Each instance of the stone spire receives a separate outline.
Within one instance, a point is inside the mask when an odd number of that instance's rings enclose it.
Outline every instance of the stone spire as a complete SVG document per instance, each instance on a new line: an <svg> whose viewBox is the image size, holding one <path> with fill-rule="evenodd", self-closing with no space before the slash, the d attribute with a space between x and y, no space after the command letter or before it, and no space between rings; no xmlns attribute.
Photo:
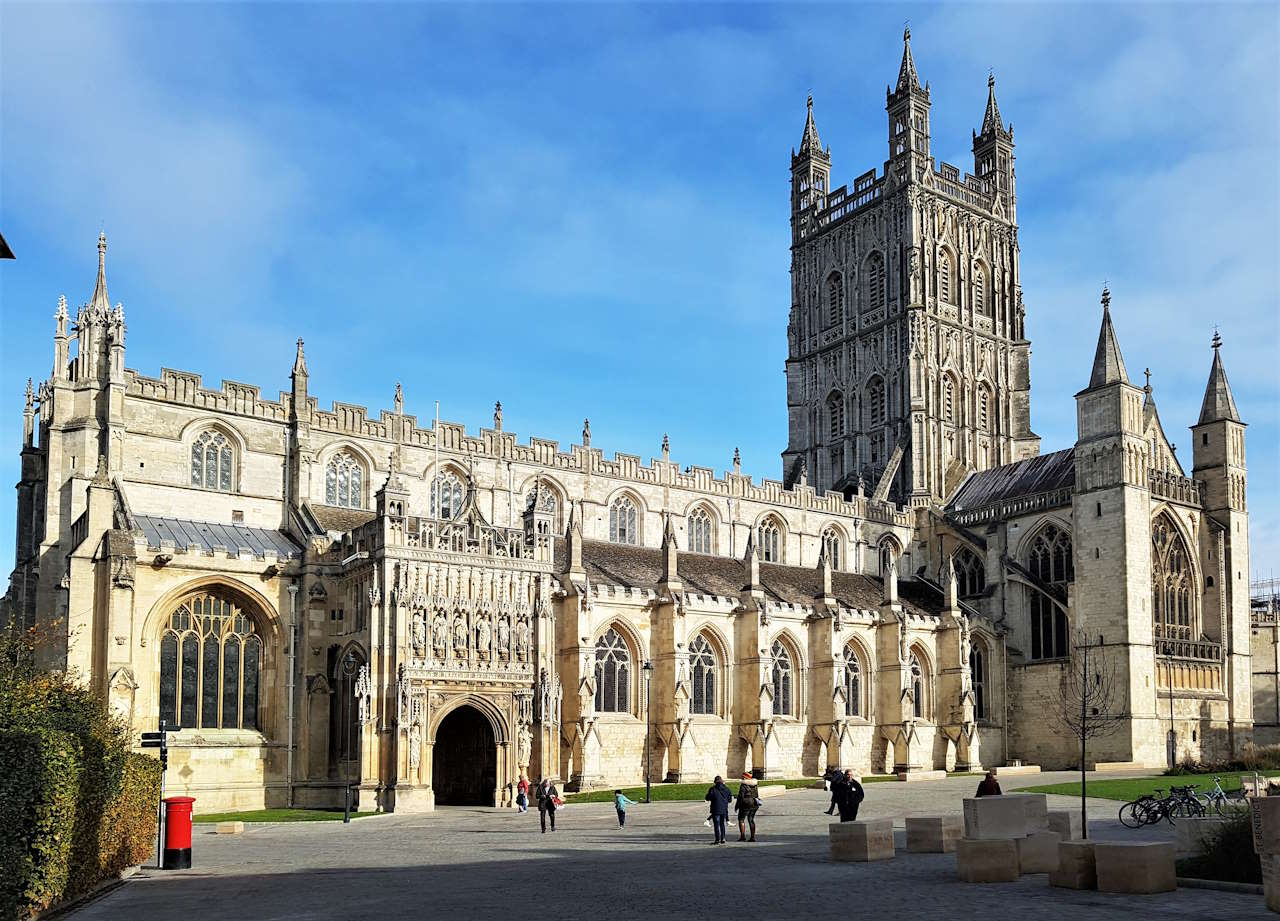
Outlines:
<svg viewBox="0 0 1280 921"><path fill-rule="evenodd" d="M292 372L295 376L308 374L304 352L304 342L302 338L298 338L296 345L296 354L295 361Z"/></svg>
<svg viewBox="0 0 1280 921"><path fill-rule="evenodd" d="M1222 420L1241 422L1220 355L1222 340L1216 330L1212 342L1214 355L1198 422L1199 425Z"/></svg>
<svg viewBox="0 0 1280 921"><path fill-rule="evenodd" d="M503 427L503 416L502 405L500 401L496 401L494 411L494 422L493 427L495 431L501 432Z"/></svg>
<svg viewBox="0 0 1280 921"><path fill-rule="evenodd" d="M743 561L748 581L745 587L748 591L755 592L761 590L760 577L760 563L754 547L754 532L749 534Z"/></svg>
<svg viewBox="0 0 1280 921"><path fill-rule="evenodd" d="M901 93L905 90L916 92L923 92L922 88L918 78L916 67L911 53L910 40L911 35L909 27L905 27L903 32L904 50L895 92Z"/></svg>
<svg viewBox="0 0 1280 921"><path fill-rule="evenodd" d="M1000 112L994 91L994 75L989 73L988 82L988 98L981 130L981 134L986 135L993 132L1007 133Z"/></svg>
<svg viewBox="0 0 1280 921"><path fill-rule="evenodd" d="M590 447L591 435L589 418L584 418L584 423L582 433L582 443L583 447Z"/></svg>
<svg viewBox="0 0 1280 921"><path fill-rule="evenodd" d="M813 98L811 94L807 97L807 116L799 151L800 156L810 156L823 153L823 149L813 116Z"/></svg>
<svg viewBox="0 0 1280 921"><path fill-rule="evenodd" d="M105 278L105 255L107 247L105 232L101 232L98 241L99 262L95 288L89 304L90 319L106 319L110 314L111 310Z"/></svg>
<svg viewBox="0 0 1280 921"><path fill-rule="evenodd" d="M1104 287L1102 295L1103 316L1088 389L1092 389L1117 382L1127 384L1129 381L1110 315L1109 311L1110 293L1108 288Z"/></svg>
<svg viewBox="0 0 1280 921"><path fill-rule="evenodd" d="M830 558L828 554L826 540L821 543L820 553L817 567L820 573L821 585L821 598L825 601L833 600L833 572Z"/></svg>
<svg viewBox="0 0 1280 921"><path fill-rule="evenodd" d="M583 561L582 533L575 516L575 505L570 501L569 506L569 518L565 534L568 568L568 572L572 574L581 574L585 572Z"/></svg>
<svg viewBox="0 0 1280 921"><path fill-rule="evenodd" d="M30 447L33 443L34 437L34 391L32 378L28 377L25 395L24 418L24 446Z"/></svg>
<svg viewBox="0 0 1280 921"><path fill-rule="evenodd" d="M733 456L732 467L735 474L741 474L741 460L739 448L735 447Z"/></svg>
<svg viewBox="0 0 1280 921"><path fill-rule="evenodd" d="M661 549L663 561L663 567L661 583L670 588L678 588L681 582L678 572L678 549L672 515L668 512L664 517L664 528Z"/></svg>

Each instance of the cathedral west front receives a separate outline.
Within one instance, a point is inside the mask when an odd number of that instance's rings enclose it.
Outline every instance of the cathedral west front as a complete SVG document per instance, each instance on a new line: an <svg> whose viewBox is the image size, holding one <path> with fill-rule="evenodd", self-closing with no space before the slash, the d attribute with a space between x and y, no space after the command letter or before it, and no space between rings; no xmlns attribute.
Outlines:
<svg viewBox="0 0 1280 921"><path fill-rule="evenodd" d="M821 144L811 101L791 167L792 278L785 393L790 423L778 481L744 476L735 450L726 470L677 462L665 437L655 458L603 452L584 421L580 443L565 445L504 430L500 404L487 428L420 420L397 385L386 409L314 399L303 340L281 363L279 392L168 369L153 377L125 367L125 311L107 297L105 236L90 299L73 314L63 297L55 312L52 373L27 387L15 565L3 603L7 617L42 628L42 664L75 672L139 732L175 725L167 790L195 795L205 810L340 804L348 782L359 789L360 808L411 811L449 804L509 805L517 777L555 777L574 790L642 781L700 780L750 769L763 778L817 775L830 765L906 778L1024 761L1052 768L1078 764L1078 750L1048 723L1080 637L1099 648L1119 676L1116 731L1092 744L1090 765L1163 767L1171 757L1220 757L1280 733L1275 681L1254 664L1275 657L1275 636L1250 624L1245 432L1215 336L1201 414L1192 422L1190 470L1167 439L1151 387L1131 380L1104 290L1096 354L1080 356L1076 443L1046 454L1030 427L1030 352L1018 264L1014 138L989 83L971 174L931 157L929 89L918 76L907 33L898 78L886 95L888 158L847 185L832 189L832 152Z"/></svg>

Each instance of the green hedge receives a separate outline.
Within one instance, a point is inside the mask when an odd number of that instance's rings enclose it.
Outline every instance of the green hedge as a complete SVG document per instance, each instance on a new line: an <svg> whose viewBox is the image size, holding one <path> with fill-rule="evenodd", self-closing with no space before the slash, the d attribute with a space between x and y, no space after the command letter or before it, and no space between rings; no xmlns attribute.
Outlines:
<svg viewBox="0 0 1280 921"><path fill-rule="evenodd" d="M0 919L23 918L90 891L99 883L148 858L154 843L160 779L158 760L129 752L129 729L110 715L101 697L61 675L37 674L13 667L0 656L0 798Z"/></svg>

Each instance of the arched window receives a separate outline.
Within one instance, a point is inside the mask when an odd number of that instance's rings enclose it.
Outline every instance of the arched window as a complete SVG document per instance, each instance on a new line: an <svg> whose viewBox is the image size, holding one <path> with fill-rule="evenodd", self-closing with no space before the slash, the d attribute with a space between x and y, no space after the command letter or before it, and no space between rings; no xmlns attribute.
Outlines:
<svg viewBox="0 0 1280 921"><path fill-rule="evenodd" d="M637 508L633 500L624 495L616 498L610 506L609 519L609 541L616 543L633 545L638 544Z"/></svg>
<svg viewBox="0 0 1280 921"><path fill-rule="evenodd" d="M945 422L955 424L955 383L953 378L949 375L943 375L943 392L942 396L943 410L943 417Z"/></svg>
<svg viewBox="0 0 1280 921"><path fill-rule="evenodd" d="M212 729L258 729L262 641L255 631L253 622L234 602L217 594L201 592L184 599L168 617L160 643L160 717L170 726Z"/></svg>
<svg viewBox="0 0 1280 921"><path fill-rule="evenodd" d="M761 560L770 563L782 563L783 533L782 526L776 518L770 517L761 522L757 530L757 538Z"/></svg>
<svg viewBox="0 0 1280 921"><path fill-rule="evenodd" d="M717 715L717 680L719 668L714 648L704 635L700 634L690 643L689 650L690 671L692 678L690 713L697 715Z"/></svg>
<svg viewBox="0 0 1280 921"><path fill-rule="evenodd" d="M966 547L962 547L955 552L952 558L955 570L959 595L963 598L979 595L985 590L985 570L982 560L973 551Z"/></svg>
<svg viewBox="0 0 1280 921"><path fill-rule="evenodd" d="M874 429L883 425L885 421L885 391L883 379L878 376L871 379L866 388L864 415L866 423L865 428Z"/></svg>
<svg viewBox="0 0 1280 921"><path fill-rule="evenodd" d="M874 252L868 257L865 268L865 298L864 309L868 311L885 306L886 298L886 278L884 258L879 252Z"/></svg>
<svg viewBox="0 0 1280 921"><path fill-rule="evenodd" d="M973 695L974 717L979 720L986 718L985 692L985 666L984 653L978 645L974 644L970 651L969 661L971 684Z"/></svg>
<svg viewBox="0 0 1280 921"><path fill-rule="evenodd" d="M854 645L850 643L845 649L844 657L845 661L844 678L845 706L845 715L852 717L863 716L863 671L861 659Z"/></svg>
<svg viewBox="0 0 1280 921"><path fill-rule="evenodd" d="M842 439L845 433L845 411L843 395L839 392L835 392L828 397L827 404L830 437L832 441Z"/></svg>
<svg viewBox="0 0 1280 921"><path fill-rule="evenodd" d="M791 655L786 646L780 641L775 641L771 647L772 665L771 671L773 694L773 711L776 716L794 716L793 707L793 678L794 668Z"/></svg>
<svg viewBox="0 0 1280 921"><path fill-rule="evenodd" d="M822 548L830 565L833 570L840 570L842 566L842 541L841 534L833 525L823 530L822 539Z"/></svg>
<svg viewBox="0 0 1280 921"><path fill-rule="evenodd" d="M202 432L193 442L191 450L191 485L202 488L226 492L232 491L234 487L234 452L231 440L221 432L213 429Z"/></svg>
<svg viewBox="0 0 1280 921"><path fill-rule="evenodd" d="M844 286L842 276L837 272L832 272L827 279L827 323L829 327L838 325L843 321L844 303Z"/></svg>
<svg viewBox="0 0 1280 921"><path fill-rule="evenodd" d="M630 713L630 685L632 676L631 655L626 642L615 628L610 628L596 643L596 658L595 671L596 683L595 708L597 712Z"/></svg>
<svg viewBox="0 0 1280 921"><path fill-rule="evenodd" d="M364 508L363 488L364 478L364 468L352 454L344 451L333 456L326 465L326 505L353 508Z"/></svg>
<svg viewBox="0 0 1280 921"><path fill-rule="evenodd" d="M1066 532L1054 525L1049 525L1039 532L1032 542L1027 559L1028 569L1037 580L1051 586L1063 586L1074 579L1071 539ZM1029 588L1031 619L1031 656L1033 660L1065 657L1069 655L1067 618L1061 608L1036 588Z"/></svg>
<svg viewBox="0 0 1280 921"><path fill-rule="evenodd" d="M459 477L451 471L444 471L433 478L431 487L430 510L432 517L447 520L455 518L460 512L465 496L465 489Z"/></svg>
<svg viewBox="0 0 1280 921"><path fill-rule="evenodd" d="M941 301L948 304L953 303L953 271L950 253L944 249L939 252L938 279L938 294Z"/></svg>
<svg viewBox="0 0 1280 921"><path fill-rule="evenodd" d="M713 553L713 526L711 516L704 507L697 507L688 515L686 525L688 537L688 548L691 553L708 554Z"/></svg>
<svg viewBox="0 0 1280 921"><path fill-rule="evenodd" d="M1191 565L1184 541L1176 528L1166 515L1160 514L1152 528L1152 606L1154 635L1157 640L1193 640L1198 638L1198 618L1194 609Z"/></svg>
<svg viewBox="0 0 1280 921"><path fill-rule="evenodd" d="M985 272L981 266L976 266L974 270L973 285L973 308L975 313L986 315L987 311L987 302L986 279Z"/></svg>
<svg viewBox="0 0 1280 921"><path fill-rule="evenodd" d="M927 676L918 654L913 650L910 655L909 662L910 679L913 695L913 713L916 718L926 718L928 711L926 696L927 692Z"/></svg>
<svg viewBox="0 0 1280 921"><path fill-rule="evenodd" d="M991 397L989 388L984 385L980 385L978 389L978 427L981 431L988 432L991 430Z"/></svg>

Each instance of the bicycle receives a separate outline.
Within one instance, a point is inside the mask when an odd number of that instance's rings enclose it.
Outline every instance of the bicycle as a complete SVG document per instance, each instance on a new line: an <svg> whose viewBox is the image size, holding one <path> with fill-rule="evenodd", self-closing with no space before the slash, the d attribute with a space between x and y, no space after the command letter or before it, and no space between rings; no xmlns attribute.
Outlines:
<svg viewBox="0 0 1280 921"><path fill-rule="evenodd" d="M1226 818L1231 817L1246 809L1248 805L1243 789L1238 789L1229 793L1223 790L1220 777L1214 776L1214 788L1205 794L1197 794L1198 798L1203 797L1202 801L1206 808L1212 808L1218 816Z"/></svg>

